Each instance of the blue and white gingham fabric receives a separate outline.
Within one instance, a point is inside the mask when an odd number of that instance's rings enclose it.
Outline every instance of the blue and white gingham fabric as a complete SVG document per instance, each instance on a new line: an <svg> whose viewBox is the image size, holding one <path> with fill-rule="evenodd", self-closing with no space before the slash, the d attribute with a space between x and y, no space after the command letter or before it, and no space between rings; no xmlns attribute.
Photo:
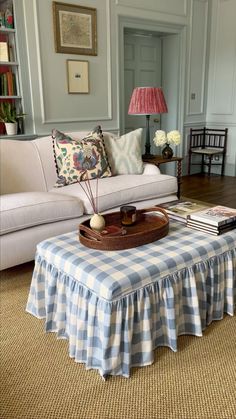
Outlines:
<svg viewBox="0 0 236 419"><path fill-rule="evenodd" d="M121 251L100 251L88 248L80 244L77 231L42 241L37 248L36 261L26 310L37 317L46 319L46 331L57 331L58 337L69 339L69 354L78 362L86 363L86 368L98 369L101 375L122 375L129 378L131 367L148 365L153 362L153 350L159 346L167 346L176 352L178 336L184 334L202 336L202 331L214 320L222 319L224 312L234 316L236 300L236 229L217 237L189 229L182 224L171 221L169 234L161 240L139 247Z"/></svg>

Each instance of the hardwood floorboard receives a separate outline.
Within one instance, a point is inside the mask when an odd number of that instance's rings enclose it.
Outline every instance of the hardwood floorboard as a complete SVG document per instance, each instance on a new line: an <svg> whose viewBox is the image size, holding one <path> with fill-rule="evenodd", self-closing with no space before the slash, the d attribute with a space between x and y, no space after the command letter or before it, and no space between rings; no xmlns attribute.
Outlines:
<svg viewBox="0 0 236 419"><path fill-rule="evenodd" d="M181 192L181 196L183 196L215 204L223 205L229 207L236 208L236 177L213 175L210 176L202 174L197 174L199 175L182 176Z"/></svg>

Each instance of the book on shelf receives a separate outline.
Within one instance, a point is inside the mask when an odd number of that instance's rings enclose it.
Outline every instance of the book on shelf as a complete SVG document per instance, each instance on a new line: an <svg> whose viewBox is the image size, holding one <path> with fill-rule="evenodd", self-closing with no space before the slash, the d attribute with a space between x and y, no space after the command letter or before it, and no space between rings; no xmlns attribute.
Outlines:
<svg viewBox="0 0 236 419"><path fill-rule="evenodd" d="M198 221L204 224L218 227L231 223L236 220L236 209L224 206L219 205L213 207L207 208L201 211L198 211L187 215L187 220L193 220Z"/></svg>
<svg viewBox="0 0 236 419"><path fill-rule="evenodd" d="M17 95L16 79L15 75L12 71L8 71L3 73L0 75L0 94L3 96L13 96Z"/></svg>
<svg viewBox="0 0 236 419"><path fill-rule="evenodd" d="M9 96L13 96L14 95L13 86L13 76L11 71L9 71L5 74L7 75L7 86L8 94Z"/></svg>
<svg viewBox="0 0 236 419"><path fill-rule="evenodd" d="M187 222L187 216L197 211L199 211L210 207L211 206L206 203L195 202L184 200L175 200L177 201L172 201L167 203L159 204L158 206L162 207L167 213L169 217L169 218L185 223Z"/></svg>
<svg viewBox="0 0 236 419"><path fill-rule="evenodd" d="M14 73L12 73L13 83L13 95L17 96L17 89L16 74Z"/></svg>
<svg viewBox="0 0 236 419"><path fill-rule="evenodd" d="M207 224L196 221L191 220L187 220L187 227L189 227L193 229L205 232L210 234L217 235L222 234L228 231L232 230L236 228L236 221L220 226L219 227L215 226L207 225Z"/></svg>
<svg viewBox="0 0 236 419"><path fill-rule="evenodd" d="M14 62L15 60L14 46L13 45L9 45L8 51L9 53L9 58L10 62Z"/></svg>
<svg viewBox="0 0 236 419"><path fill-rule="evenodd" d="M8 46L7 42L0 42L0 61L4 62L8 62L9 61Z"/></svg>
<svg viewBox="0 0 236 419"><path fill-rule="evenodd" d="M7 82L7 78L6 73L2 73L0 77L1 77L1 95L3 96L7 96L8 94Z"/></svg>

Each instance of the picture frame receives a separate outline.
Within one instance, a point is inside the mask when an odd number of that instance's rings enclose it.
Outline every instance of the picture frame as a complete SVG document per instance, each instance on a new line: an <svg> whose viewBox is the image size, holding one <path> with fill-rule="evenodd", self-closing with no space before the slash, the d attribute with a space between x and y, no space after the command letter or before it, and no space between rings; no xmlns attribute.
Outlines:
<svg viewBox="0 0 236 419"><path fill-rule="evenodd" d="M52 1L53 11L54 31L55 49L57 53L75 54L82 55L97 55L97 10L94 8Z"/></svg>
<svg viewBox="0 0 236 419"><path fill-rule="evenodd" d="M86 93L84 94L89 93L89 65L88 61L72 60L67 60L67 73L68 89L68 93L71 94Z"/></svg>

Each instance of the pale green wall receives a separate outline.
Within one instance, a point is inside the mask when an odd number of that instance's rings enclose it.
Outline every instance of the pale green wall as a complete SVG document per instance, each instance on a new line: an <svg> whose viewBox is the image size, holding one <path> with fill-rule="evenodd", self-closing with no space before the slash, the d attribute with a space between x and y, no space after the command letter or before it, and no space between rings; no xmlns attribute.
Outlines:
<svg viewBox="0 0 236 419"><path fill-rule="evenodd" d="M226 164L226 174L236 177L236 167L235 163L236 159L236 26L235 22L236 14L236 0L230 0L224 1L220 0L213 0L213 6L211 16L211 30L209 56L209 71L208 80L207 103L207 116L206 114L207 125L220 128L228 127L229 131Z"/></svg>
<svg viewBox="0 0 236 419"><path fill-rule="evenodd" d="M63 0L64 2L97 8L97 24L98 56L67 55L55 52L53 30L52 0L15 0L21 57L22 81L26 113L30 114L26 119L27 132L33 131L39 135L49 134L54 127L66 131L89 130L99 122L105 130L119 132L120 128L122 110L119 106L122 101L122 32L125 20L135 27L139 24L147 29L154 28L159 31L177 33L179 37L180 74L175 74L178 79L179 89L174 99L178 101L179 111L178 119L182 125L183 140L180 151L185 158L187 151L187 146L189 127L205 125L205 123L229 127L229 146L227 160L226 174L235 175L236 135L236 106L235 75L236 58L235 54L236 36L233 18L236 14L236 4L235 0L147 0L82 0ZM90 94L68 95L67 90L66 59L89 60ZM219 113L215 113L216 103L211 101L215 91L217 103L220 97L223 103ZM223 81L220 69L226 72L227 90L221 88ZM224 56L222 47L224 43L229 53ZM191 100L191 93L195 93L195 100ZM230 101L230 107L225 105ZM223 54L222 61L219 54ZM169 59L171 67L171 55ZM225 59L225 65L221 64Z"/></svg>

